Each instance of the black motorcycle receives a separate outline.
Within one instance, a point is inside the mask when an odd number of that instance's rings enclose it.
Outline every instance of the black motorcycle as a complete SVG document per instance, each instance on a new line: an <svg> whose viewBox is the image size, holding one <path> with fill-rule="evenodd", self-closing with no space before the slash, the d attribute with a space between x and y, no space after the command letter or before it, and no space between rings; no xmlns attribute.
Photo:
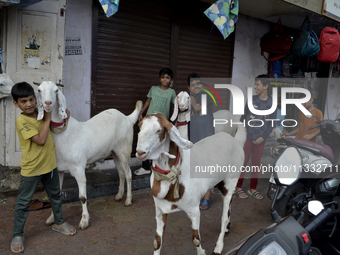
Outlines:
<svg viewBox="0 0 340 255"><path fill-rule="evenodd" d="M340 218L340 209L338 205L340 202L340 176L339 172L335 172L338 168L334 166L327 172L320 174L320 178L316 181L315 188L312 193L307 196L302 196L300 202L304 204L298 220L291 216L286 217L282 219L274 209L273 205L278 195L280 186L292 186L299 180L301 171L300 167L301 163L301 156L299 150L295 147L288 147L276 161L275 166L274 178L278 188L273 199L273 203L271 209L272 216L277 222L265 229L259 231L246 238L224 255L316 255L331 255L340 254L340 228L338 222ZM301 225L301 221L305 214L309 214L309 220L305 225Z"/></svg>
<svg viewBox="0 0 340 255"><path fill-rule="evenodd" d="M337 120L319 120L317 125L310 127L312 129L319 127L324 144L318 144L303 140L286 138L288 139L278 139L278 144L271 153L276 159L286 147L297 147L302 157L301 170L301 175L298 181L293 185L281 187L275 203L274 208L280 216L294 216L295 218L299 217L301 211L305 204L299 203L301 194L310 193L315 189L316 182L319 177L320 173L330 171L329 166L335 166L340 164L340 121L337 117ZM272 175L269 181L270 183L267 195L269 199L273 200L273 199L278 187Z"/></svg>

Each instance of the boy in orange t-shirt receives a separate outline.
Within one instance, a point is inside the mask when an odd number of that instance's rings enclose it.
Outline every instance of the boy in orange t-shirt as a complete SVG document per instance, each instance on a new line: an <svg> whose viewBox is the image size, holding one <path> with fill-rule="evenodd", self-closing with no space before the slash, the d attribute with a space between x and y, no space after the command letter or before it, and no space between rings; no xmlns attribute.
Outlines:
<svg viewBox="0 0 340 255"><path fill-rule="evenodd" d="M316 116L308 119L300 110L299 117L299 127L291 132L284 131L281 133L287 136L291 136L296 134L296 139L301 139L310 141L316 143L317 139L317 137L320 133L320 129L318 128L314 128L316 129L309 130L310 127L316 125L319 121L320 120L318 119L323 120L323 116L322 112L318 109L313 107L312 102L313 104L313 98L312 98L307 102L302 105L307 109L307 110L311 112L312 116ZM319 118L314 118L317 117Z"/></svg>

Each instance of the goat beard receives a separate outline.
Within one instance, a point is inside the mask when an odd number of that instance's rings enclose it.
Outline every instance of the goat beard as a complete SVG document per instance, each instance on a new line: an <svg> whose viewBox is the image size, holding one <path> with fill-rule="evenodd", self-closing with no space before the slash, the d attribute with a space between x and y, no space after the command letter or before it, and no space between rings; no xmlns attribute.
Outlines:
<svg viewBox="0 0 340 255"><path fill-rule="evenodd" d="M43 107L45 112L51 112L52 110L52 108L49 108Z"/></svg>

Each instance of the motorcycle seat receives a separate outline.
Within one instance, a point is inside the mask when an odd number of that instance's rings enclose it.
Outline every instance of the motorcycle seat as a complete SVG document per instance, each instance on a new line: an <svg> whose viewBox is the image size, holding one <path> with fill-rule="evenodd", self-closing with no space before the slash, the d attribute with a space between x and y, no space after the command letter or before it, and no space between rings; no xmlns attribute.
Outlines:
<svg viewBox="0 0 340 255"><path fill-rule="evenodd" d="M334 163L334 154L330 146L329 146L325 144L319 144L301 139L289 138L284 139L287 140L294 144L296 144L298 147L298 144L302 145L306 150L306 147L314 149L319 150L321 155L327 158L333 163Z"/></svg>

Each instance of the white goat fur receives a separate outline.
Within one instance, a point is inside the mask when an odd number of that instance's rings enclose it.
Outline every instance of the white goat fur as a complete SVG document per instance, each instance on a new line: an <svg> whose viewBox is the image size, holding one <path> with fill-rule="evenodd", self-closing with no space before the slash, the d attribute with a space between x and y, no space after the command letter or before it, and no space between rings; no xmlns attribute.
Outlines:
<svg viewBox="0 0 340 255"><path fill-rule="evenodd" d="M0 74L0 99L8 96L11 95L11 90L14 84L14 83L7 74L3 73L4 74Z"/></svg>
<svg viewBox="0 0 340 255"><path fill-rule="evenodd" d="M200 212L199 208L200 200L207 191L217 185L221 191L223 200L223 210L221 222L221 230L214 251L217 254L222 254L224 234L230 230L228 229L231 199L236 187L240 172L223 172L210 174L208 173L200 175L201 178L193 178L189 176L195 172L195 166L234 166L239 170L243 164L244 160L244 153L243 148L246 138L246 132L243 126L239 124L238 131L235 137L223 132L208 137L193 145L190 141L181 137L178 130L160 114L156 114L145 117L140 124L140 131L138 135L137 150L136 156L140 160L150 159L153 160L153 166L157 166L164 170L169 170L174 163L169 157L169 153L176 156L177 146L183 149L182 158L182 163L178 167L182 171L179 177L179 182L182 187L182 192L180 191L180 198L171 200L171 196L173 184L166 180L157 181L154 177L154 169L150 178L151 187L155 205L157 229L154 244L154 255L159 255L163 242L163 233L166 223L166 215L175 212L182 210L186 212L192 223L193 237L193 243L197 248L197 254L201 255L206 254L201 245L201 239L199 230L200 220Z"/></svg>
<svg viewBox="0 0 340 255"><path fill-rule="evenodd" d="M142 101L137 101L135 109L132 114L127 116L115 109L110 109L102 112L96 115L86 122L79 122L70 116L67 128L64 132L58 133L52 132L54 139L56 150L56 156L59 173L60 187L62 190L63 177L64 171L69 171L75 178L78 184L79 190L79 197L82 203L82 218L79 225L80 229L86 229L89 224L89 214L87 208L86 182L85 169L86 165L108 157L111 153L118 170L120 181L118 193L115 198L116 201L122 200L124 193L124 182L126 177L127 185L127 195L125 203L126 206L131 205L132 194L131 193L131 170L129 166L129 160L132 152L133 132L133 126L137 119L142 108ZM38 120L43 117L42 105L46 112L52 111L52 122L62 123L63 119L67 117L66 112L66 99L56 84L50 81L43 81L38 89L37 98L37 103L39 110ZM53 212L45 224L52 224L54 221Z"/></svg>
<svg viewBox="0 0 340 255"><path fill-rule="evenodd" d="M177 123L187 121L185 122L190 122L190 116L191 102L189 94L185 91L181 91L177 96L175 100L174 111L170 119L173 122L177 117ZM221 119L229 121L227 124L219 124L215 126L215 133L221 132L225 132L233 136L235 135L237 128L236 124L231 125L231 119L235 123L239 121L236 117L231 114L228 110L220 110L213 113L214 119ZM188 139L188 134L187 125L183 125L177 127L182 137Z"/></svg>

